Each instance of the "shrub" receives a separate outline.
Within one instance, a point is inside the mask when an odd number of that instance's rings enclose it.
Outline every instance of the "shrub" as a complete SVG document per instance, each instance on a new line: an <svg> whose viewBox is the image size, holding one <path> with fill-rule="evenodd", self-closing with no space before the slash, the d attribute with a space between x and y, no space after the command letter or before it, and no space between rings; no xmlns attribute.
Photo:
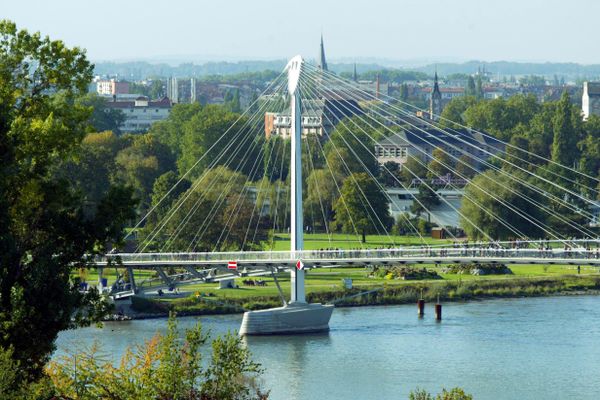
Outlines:
<svg viewBox="0 0 600 400"><path fill-rule="evenodd" d="M147 399L230 400L242 398L265 400L269 394L261 392L256 383L256 379L262 372L260 365L251 360L249 351L243 345L239 335L229 333L224 336L216 338L212 343L212 357L209 364L203 363L201 348L207 344L209 337L203 331L199 324L193 329L186 330L185 339L181 340L173 314L169 320L167 333L163 336L159 334L135 350L128 349L117 365L110 360L104 360L95 346L86 352L62 357L59 361L51 362L47 368L47 372L56 391L57 396L77 400L105 398Z"/></svg>

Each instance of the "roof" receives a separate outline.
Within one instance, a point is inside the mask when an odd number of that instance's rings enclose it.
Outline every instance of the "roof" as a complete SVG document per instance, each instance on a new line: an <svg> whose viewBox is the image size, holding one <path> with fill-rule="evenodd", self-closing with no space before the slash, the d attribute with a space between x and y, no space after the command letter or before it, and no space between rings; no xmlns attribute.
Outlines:
<svg viewBox="0 0 600 400"><path fill-rule="evenodd" d="M485 145L494 146L503 145L503 142L488 135L468 129L453 130L448 132L436 128L422 129L413 128L403 130L398 133L380 140L376 145L383 146L406 146L410 145L422 147L433 146L435 147L445 145L459 146L465 142L475 145Z"/></svg>

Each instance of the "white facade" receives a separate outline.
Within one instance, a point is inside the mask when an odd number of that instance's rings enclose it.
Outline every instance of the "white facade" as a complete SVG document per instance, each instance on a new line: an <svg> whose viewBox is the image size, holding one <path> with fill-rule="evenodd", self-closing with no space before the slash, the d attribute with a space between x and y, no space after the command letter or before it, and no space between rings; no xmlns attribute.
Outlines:
<svg viewBox="0 0 600 400"><path fill-rule="evenodd" d="M118 109L122 111L125 117L125 121L120 128L122 132L146 132L157 121L165 120L169 116L171 109L171 102L167 97L159 101L149 101L146 97L140 96L134 101L116 101L107 103L107 108Z"/></svg>
<svg viewBox="0 0 600 400"><path fill-rule="evenodd" d="M586 120L588 119L590 115L600 115L600 82L584 82L583 87L582 103L582 107L583 119Z"/></svg>

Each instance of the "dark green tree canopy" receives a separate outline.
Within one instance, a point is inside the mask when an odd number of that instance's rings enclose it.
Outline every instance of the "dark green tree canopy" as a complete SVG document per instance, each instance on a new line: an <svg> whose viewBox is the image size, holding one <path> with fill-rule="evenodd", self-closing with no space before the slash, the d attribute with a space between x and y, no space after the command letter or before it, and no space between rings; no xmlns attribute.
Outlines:
<svg viewBox="0 0 600 400"><path fill-rule="evenodd" d="M88 265L88 255L103 250L105 243L119 239L123 223L133 217L131 191L114 186L92 207L86 207L81 193L76 186L56 174L57 166L73 158L81 150L81 143L87 131L90 114L90 108L75 104L75 98L86 90L92 74L92 66L81 49L69 49L61 42L17 29L12 22L0 21L0 347L13 349L14 356L23 369L23 380L33 379L40 374L53 349L58 332L98 317L91 307L97 299L96 295L79 293L76 283L71 281L70 273L74 267Z"/></svg>
<svg viewBox="0 0 600 400"><path fill-rule="evenodd" d="M361 234L363 242L366 242L366 233L386 233L394 222L390 215L388 199L375 180L366 173L354 173L345 179L341 189L341 194L334 206L336 223L344 232Z"/></svg>

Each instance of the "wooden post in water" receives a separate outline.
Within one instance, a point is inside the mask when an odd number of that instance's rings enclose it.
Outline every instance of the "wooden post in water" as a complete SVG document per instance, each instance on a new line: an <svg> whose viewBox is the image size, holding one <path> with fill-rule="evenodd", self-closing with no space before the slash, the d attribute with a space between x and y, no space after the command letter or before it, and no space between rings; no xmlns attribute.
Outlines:
<svg viewBox="0 0 600 400"><path fill-rule="evenodd" d="M423 291L421 288L421 293L420 298L419 298L417 303L418 307L418 317L421 318L425 315L424 314L425 301L423 298Z"/></svg>
<svg viewBox="0 0 600 400"><path fill-rule="evenodd" d="M439 297L439 293L438 295L437 302L435 305L435 318L438 322L442 320L442 305L440 304Z"/></svg>

